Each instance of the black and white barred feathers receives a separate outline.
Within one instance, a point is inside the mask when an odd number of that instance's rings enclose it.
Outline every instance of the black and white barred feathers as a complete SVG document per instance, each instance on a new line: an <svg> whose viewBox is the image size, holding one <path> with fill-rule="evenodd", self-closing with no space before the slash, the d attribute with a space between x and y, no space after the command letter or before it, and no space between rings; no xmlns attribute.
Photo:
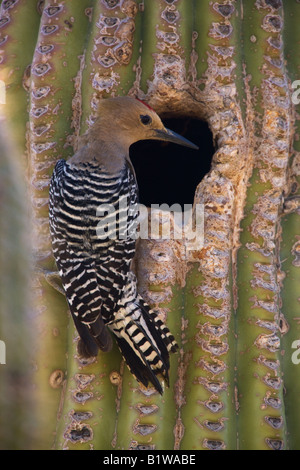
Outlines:
<svg viewBox="0 0 300 470"><path fill-rule="evenodd" d="M169 353L177 348L176 342L166 326L137 293L137 284L135 276L129 268L135 252L135 240L129 235L136 225L138 196L136 180L128 163L124 158L124 165L121 171L116 174L108 173L98 161L70 163L60 159L57 163L51 181L50 189L49 210L50 230L54 255L73 319L80 337L78 348L79 354L84 357L97 356L98 350L109 351L112 346L112 338L108 329L113 333L123 356L129 368L136 378L146 387L150 382L162 394L162 387L157 377L159 373L168 385ZM114 208L115 213L107 212L105 216L105 223L107 227L107 237L99 237L99 224L104 216L102 211L108 203L108 209ZM116 236L111 235L116 229Z"/></svg>

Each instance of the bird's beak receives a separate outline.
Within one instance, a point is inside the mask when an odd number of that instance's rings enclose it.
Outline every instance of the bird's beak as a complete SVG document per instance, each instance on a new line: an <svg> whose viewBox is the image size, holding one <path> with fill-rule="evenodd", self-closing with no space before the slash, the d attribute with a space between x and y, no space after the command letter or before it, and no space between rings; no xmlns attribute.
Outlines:
<svg viewBox="0 0 300 470"><path fill-rule="evenodd" d="M164 129L155 129L153 134L152 139L170 142L191 148L197 150L200 148L182 136L166 128L162 128Z"/></svg>

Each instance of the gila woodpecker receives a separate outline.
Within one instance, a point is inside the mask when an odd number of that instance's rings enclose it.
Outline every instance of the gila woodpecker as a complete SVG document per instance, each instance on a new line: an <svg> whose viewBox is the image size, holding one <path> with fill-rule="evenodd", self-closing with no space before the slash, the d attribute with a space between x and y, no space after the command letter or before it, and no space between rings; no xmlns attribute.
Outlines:
<svg viewBox="0 0 300 470"><path fill-rule="evenodd" d="M136 378L146 387L150 383L162 394L162 385L156 376L161 375L168 385L169 353L176 351L177 345L167 326L160 320L156 311L151 309L137 292L137 280L131 269L131 263L135 253L135 239L130 234L137 223L138 189L134 171L129 156L129 146L135 142L147 139L168 141L197 149L194 144L166 128L154 110L139 100L128 97L107 98L100 101L97 116L91 128L82 136L79 150L67 161L62 159L57 162L51 179L49 201L49 220L53 251L72 317L79 335L78 354L83 357L97 356L98 350L109 351L112 347L112 338L108 330L112 332L128 367ZM111 219L106 216L106 235L99 236L98 228L103 214L99 216L99 209L109 207L114 209Z"/></svg>

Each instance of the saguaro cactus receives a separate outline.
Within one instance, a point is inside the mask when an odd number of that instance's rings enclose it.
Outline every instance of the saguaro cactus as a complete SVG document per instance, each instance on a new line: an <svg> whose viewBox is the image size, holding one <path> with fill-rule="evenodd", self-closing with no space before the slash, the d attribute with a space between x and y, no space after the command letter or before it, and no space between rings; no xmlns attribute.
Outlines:
<svg viewBox="0 0 300 470"><path fill-rule="evenodd" d="M3 0L0 6L1 79L5 82L7 99L2 112L21 156L20 160L28 166L33 225L35 314L30 317L30 328L34 335L28 360L35 365L30 418L35 425L31 444L33 448L77 449L299 449L299 369L297 351L300 345L299 264L299 179L298 104L297 83L299 70L298 37L300 6L297 1L267 0L143 0L76 0L68 1ZM204 208L204 245L192 250L186 238L138 240L135 264L140 291L148 302L159 309L179 343L179 352L171 358L170 386L161 397L151 389L146 390L139 386L124 364L117 348L91 362L79 360L76 351L77 335L70 321L51 252L48 225L48 195L49 181L56 159L70 157L76 150L80 136L92 122L98 101L107 97L127 94L145 100L164 118L175 118L205 120L210 127L216 148L209 173L199 183L194 196L194 214L198 205ZM29 444L15 436L7 446L18 448ZM13 428L14 421L0 425Z"/></svg>

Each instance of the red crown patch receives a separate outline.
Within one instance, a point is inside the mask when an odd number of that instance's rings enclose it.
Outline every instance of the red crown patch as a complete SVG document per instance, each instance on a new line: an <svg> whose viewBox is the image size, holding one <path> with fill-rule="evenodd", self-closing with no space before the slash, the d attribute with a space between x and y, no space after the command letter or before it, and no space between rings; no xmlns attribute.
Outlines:
<svg viewBox="0 0 300 470"><path fill-rule="evenodd" d="M154 112L155 112L153 108L149 105L143 101L138 98L136 98L137 100L143 104L149 109Z"/></svg>

